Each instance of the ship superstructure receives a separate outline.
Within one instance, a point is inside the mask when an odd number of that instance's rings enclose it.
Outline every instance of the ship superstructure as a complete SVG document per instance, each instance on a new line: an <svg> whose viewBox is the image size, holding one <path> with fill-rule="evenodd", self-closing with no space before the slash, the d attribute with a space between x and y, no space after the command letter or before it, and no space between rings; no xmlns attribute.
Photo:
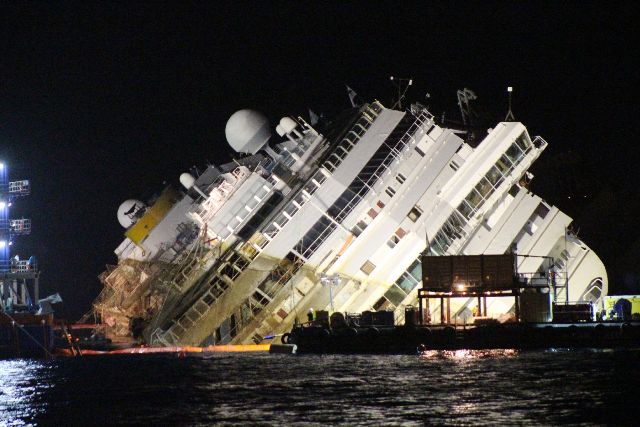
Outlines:
<svg viewBox="0 0 640 427"><path fill-rule="evenodd" d="M421 272L421 254L426 250L430 255L519 253L519 270L535 272L551 281L554 301L598 301L607 291L607 275L601 260L580 240L566 230L572 219L528 190L529 169L548 144L540 137L531 137L521 122L499 122L475 147L464 142L455 130L437 124L429 110L417 104L405 111L393 110L375 101L347 112L320 131L301 118L284 117L275 129L282 140L274 143L267 118L252 110L242 110L232 115L225 130L231 147L243 157L225 165L209 165L201 175L184 174L179 178L187 193L168 188L147 205L133 199L122 204L117 214L127 237L116 250L119 262L101 275L105 288L94 304L94 314L99 316L113 337L131 334L131 318L139 318L146 327L136 334L154 345L239 343L260 342L268 335L284 332L306 317L308 309L350 312L369 310L394 310L397 321L402 321L405 306L416 304ZM491 297L484 312L496 317L513 311L513 302ZM473 306L474 298L454 300L453 312ZM440 318L440 305L429 307L432 320Z"/></svg>

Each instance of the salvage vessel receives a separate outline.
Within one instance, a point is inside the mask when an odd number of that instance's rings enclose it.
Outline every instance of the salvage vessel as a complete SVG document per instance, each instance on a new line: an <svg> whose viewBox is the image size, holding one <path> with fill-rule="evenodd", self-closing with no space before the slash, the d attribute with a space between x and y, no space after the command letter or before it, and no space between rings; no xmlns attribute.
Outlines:
<svg viewBox="0 0 640 427"><path fill-rule="evenodd" d="M14 239L31 233L31 220L27 218L11 218L10 209L15 201L30 194L30 180L9 181L9 165L0 159L0 359L14 357L49 357L54 349L54 319L51 304L62 301L57 294L40 300L39 272L35 256L24 259L12 254Z"/></svg>

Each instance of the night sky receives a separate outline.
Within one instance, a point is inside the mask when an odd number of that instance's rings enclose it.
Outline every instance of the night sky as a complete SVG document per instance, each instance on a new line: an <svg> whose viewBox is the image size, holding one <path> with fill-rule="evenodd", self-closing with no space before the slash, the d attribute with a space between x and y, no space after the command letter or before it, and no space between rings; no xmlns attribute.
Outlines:
<svg viewBox="0 0 640 427"><path fill-rule="evenodd" d="M274 122L284 115L308 115L308 108L331 117L349 106L344 84L349 84L366 100L378 99L389 107L394 91L389 75L414 78L408 99L428 104L435 116L459 119L454 91L466 87L473 89L494 123L504 118L507 110L506 86L514 86L513 113L535 135L541 135L551 144L533 169L532 190L573 217L580 237L600 255L609 271L613 292L638 292L640 241L636 224L640 151L636 130L637 102L637 14L625 2L420 2L231 2L181 6L115 3L50 5L32 2L0 7L0 157L11 166L11 180L27 178L32 182L32 196L13 205L12 215L32 217L34 234L16 241L14 253L39 257L44 293L59 291L65 300L61 313L73 321L86 311L101 288L97 275L116 260L113 251L124 236L115 216L119 204L127 198L147 199L162 189L164 181L178 186L178 175L193 166L230 161L232 153L223 135L227 118L242 107L261 110Z"/></svg>

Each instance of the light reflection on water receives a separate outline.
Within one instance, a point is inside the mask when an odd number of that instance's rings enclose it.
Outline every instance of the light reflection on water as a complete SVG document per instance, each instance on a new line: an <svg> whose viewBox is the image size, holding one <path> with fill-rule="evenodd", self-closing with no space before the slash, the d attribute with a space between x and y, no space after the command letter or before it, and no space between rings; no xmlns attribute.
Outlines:
<svg viewBox="0 0 640 427"><path fill-rule="evenodd" d="M640 389L640 350L582 351L557 349L552 351L474 350L428 352L412 356L381 356L359 355L297 356L258 354L217 354L208 359L159 356L87 357L38 362L26 361L0 361L0 425L110 425L123 423L152 425L251 425L379 425L470 424L493 425L584 425L629 424L638 398L633 391Z"/></svg>
<svg viewBox="0 0 640 427"><path fill-rule="evenodd" d="M27 425L39 416L44 414L46 410L46 402L38 402L37 398L43 385L38 383L42 380L43 365L39 362L30 360L0 360L0 425L16 426L21 425Z"/></svg>
<svg viewBox="0 0 640 427"><path fill-rule="evenodd" d="M473 359L510 357L514 357L518 355L518 350L512 349L497 349L475 350L461 349L459 350L430 350L424 351L419 354L420 358L425 359L465 359L469 360Z"/></svg>

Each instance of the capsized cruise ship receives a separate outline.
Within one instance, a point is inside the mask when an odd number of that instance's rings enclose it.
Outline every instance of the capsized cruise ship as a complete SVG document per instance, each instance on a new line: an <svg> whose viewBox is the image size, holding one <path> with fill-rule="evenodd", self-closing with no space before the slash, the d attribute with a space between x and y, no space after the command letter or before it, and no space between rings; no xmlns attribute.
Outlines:
<svg viewBox="0 0 640 427"><path fill-rule="evenodd" d="M602 262L592 250L568 230L573 219L528 190L529 170L548 144L541 136L531 136L523 124L513 121L500 122L475 143L466 143L459 131L440 125L426 108L416 103L404 111L388 108L376 101L352 108L324 127L285 116L273 131L267 119L259 112L244 109L232 115L226 125L226 138L239 157L231 163L209 166L201 173L180 175L181 189L167 187L152 201L127 200L117 209L125 238L115 251L119 262L100 275L104 288L91 310L113 338L132 336L153 345L195 345L259 343L269 336L289 331L294 323L305 321L308 309L347 312L371 310L394 311L397 323L403 321L406 306L416 305L421 272L421 254L426 250L432 255L518 253L518 271L528 271L554 282L550 298L557 302L588 301L598 303L607 292L607 274ZM496 318L514 313L514 299L489 297L484 313ZM454 313L473 308L476 299L457 298L450 308ZM435 302L428 308L431 321L441 319L440 306Z"/></svg>

